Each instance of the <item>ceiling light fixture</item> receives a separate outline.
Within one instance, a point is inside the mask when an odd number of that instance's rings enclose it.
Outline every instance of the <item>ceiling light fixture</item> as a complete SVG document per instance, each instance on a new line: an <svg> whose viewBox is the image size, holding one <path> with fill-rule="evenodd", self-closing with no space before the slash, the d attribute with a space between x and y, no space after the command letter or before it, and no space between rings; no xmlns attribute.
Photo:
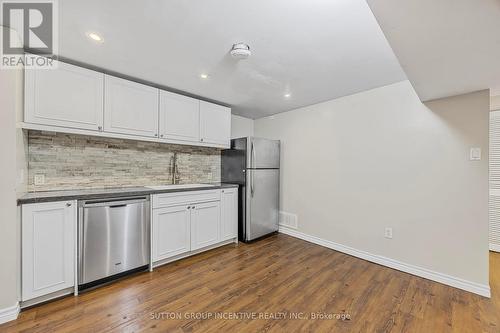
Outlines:
<svg viewBox="0 0 500 333"><path fill-rule="evenodd" d="M284 95L285 98L290 98L291 96L291 94L289 93L287 93L285 94Z"/></svg>
<svg viewBox="0 0 500 333"><path fill-rule="evenodd" d="M240 59L247 59L251 54L250 48L248 44L242 43L237 43L232 46L230 53L233 58Z"/></svg>
<svg viewBox="0 0 500 333"><path fill-rule="evenodd" d="M88 34L87 32L87 36L91 39L97 42L102 42L103 40L103 38L99 35L98 34L93 32L89 32Z"/></svg>
<svg viewBox="0 0 500 333"><path fill-rule="evenodd" d="M200 73L200 78L203 79L208 79L209 77L209 75L207 74L202 73L201 75Z"/></svg>

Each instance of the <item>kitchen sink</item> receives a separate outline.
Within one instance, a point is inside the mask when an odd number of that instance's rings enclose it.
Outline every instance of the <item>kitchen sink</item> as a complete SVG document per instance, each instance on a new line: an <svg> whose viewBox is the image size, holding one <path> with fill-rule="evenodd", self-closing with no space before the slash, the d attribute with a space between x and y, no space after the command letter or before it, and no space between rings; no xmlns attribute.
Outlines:
<svg viewBox="0 0 500 333"><path fill-rule="evenodd" d="M217 185L205 184L172 184L170 185L163 185L151 186L147 186L145 187L151 189L156 190L160 190L179 189L205 187L214 187Z"/></svg>

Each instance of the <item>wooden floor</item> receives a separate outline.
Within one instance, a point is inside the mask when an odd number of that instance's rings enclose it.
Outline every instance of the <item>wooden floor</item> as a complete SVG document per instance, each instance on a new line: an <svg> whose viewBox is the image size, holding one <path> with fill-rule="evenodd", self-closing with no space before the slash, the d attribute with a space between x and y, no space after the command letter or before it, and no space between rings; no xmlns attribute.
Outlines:
<svg viewBox="0 0 500 333"><path fill-rule="evenodd" d="M153 273L141 273L110 285L99 288L76 297L68 297L23 311L17 320L0 326L0 332L130 332L143 331L166 332L258 332L262 331L281 332L443 332L500 332L500 254L491 254L491 284L493 297L489 299L387 268L284 235L280 234L251 244L230 245L158 268ZM321 319L312 319L312 314L324 314ZM209 319L198 319L197 316L204 316ZM227 319L213 318L224 315Z"/></svg>

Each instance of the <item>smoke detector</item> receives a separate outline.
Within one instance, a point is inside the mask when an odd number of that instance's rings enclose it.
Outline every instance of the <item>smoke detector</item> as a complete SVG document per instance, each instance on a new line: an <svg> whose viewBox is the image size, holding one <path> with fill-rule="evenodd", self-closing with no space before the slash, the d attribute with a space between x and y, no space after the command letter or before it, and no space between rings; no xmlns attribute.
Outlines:
<svg viewBox="0 0 500 333"><path fill-rule="evenodd" d="M235 43L237 44L233 44L233 45L230 52L232 57L238 59L244 59L248 58L251 54L250 48L247 44L243 43Z"/></svg>

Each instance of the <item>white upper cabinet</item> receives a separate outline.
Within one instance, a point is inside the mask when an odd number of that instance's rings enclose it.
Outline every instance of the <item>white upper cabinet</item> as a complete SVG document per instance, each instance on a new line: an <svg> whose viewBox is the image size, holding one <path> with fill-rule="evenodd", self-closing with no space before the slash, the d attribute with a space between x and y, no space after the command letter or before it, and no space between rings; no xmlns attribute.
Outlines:
<svg viewBox="0 0 500 333"><path fill-rule="evenodd" d="M54 69L25 69L25 106L23 128L88 135L92 135L149 141L226 148L230 147L231 119L231 109L226 107L181 95L113 76L108 75L62 62L56 61L58 66Z"/></svg>
<svg viewBox="0 0 500 333"><path fill-rule="evenodd" d="M220 145L220 146L229 147L230 143L231 125L231 109L226 107L204 101L200 101L200 139L201 143Z"/></svg>
<svg viewBox="0 0 500 333"><path fill-rule="evenodd" d="M61 62L57 62L57 69L25 69L25 105L24 122L53 126L75 128L96 131L101 130L103 125L103 90L104 74Z"/></svg>
<svg viewBox="0 0 500 333"><path fill-rule="evenodd" d="M158 98L159 90L155 88L127 80L107 75L105 77L105 105L104 130L107 132L132 135L150 137L158 137Z"/></svg>
<svg viewBox="0 0 500 333"><path fill-rule="evenodd" d="M76 233L76 202L72 201L41 203L22 205L22 214L22 300L25 301L75 286Z"/></svg>
<svg viewBox="0 0 500 333"><path fill-rule="evenodd" d="M200 139L200 124L199 100L170 92L160 91L160 137L167 140L176 140L188 142L198 143Z"/></svg>

